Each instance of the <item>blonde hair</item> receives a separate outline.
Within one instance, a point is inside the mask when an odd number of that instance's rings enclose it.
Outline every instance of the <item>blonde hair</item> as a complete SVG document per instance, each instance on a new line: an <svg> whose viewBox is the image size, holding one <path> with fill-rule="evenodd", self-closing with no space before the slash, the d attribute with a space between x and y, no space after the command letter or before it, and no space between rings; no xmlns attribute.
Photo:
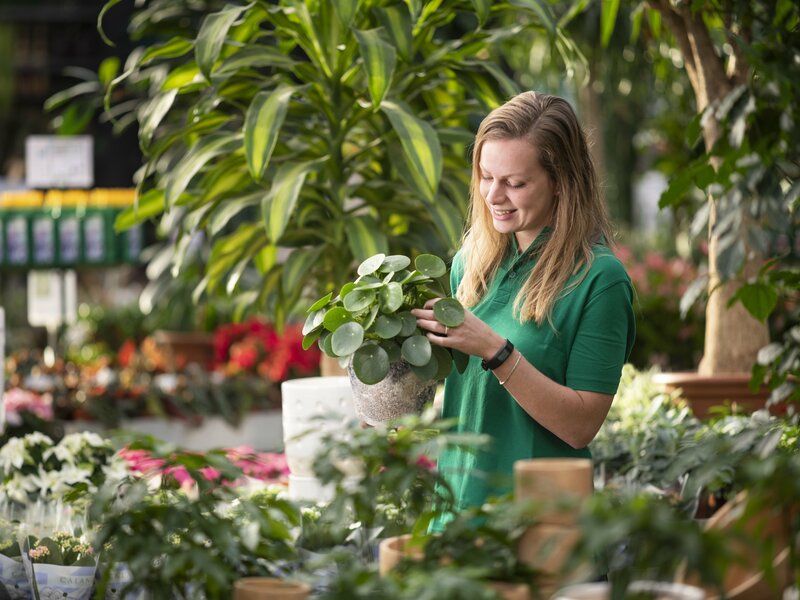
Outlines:
<svg viewBox="0 0 800 600"><path fill-rule="evenodd" d="M560 97L524 91L493 111L481 123L475 141L473 153L469 227L463 238L464 273L456 295L466 307L475 306L484 296L502 261L511 247L511 236L495 230L490 212L480 191L479 164L483 145L488 140L525 139L536 148L540 163L550 178L554 191L549 240L537 249L538 261L514 302L514 309L523 321L534 320L538 325L550 319L553 306L558 298L568 293L580 280L575 281L567 288L567 281L583 267L591 266L593 245L602 241L611 242L611 228L598 187L595 169L590 156L587 141L574 112L568 102Z"/></svg>

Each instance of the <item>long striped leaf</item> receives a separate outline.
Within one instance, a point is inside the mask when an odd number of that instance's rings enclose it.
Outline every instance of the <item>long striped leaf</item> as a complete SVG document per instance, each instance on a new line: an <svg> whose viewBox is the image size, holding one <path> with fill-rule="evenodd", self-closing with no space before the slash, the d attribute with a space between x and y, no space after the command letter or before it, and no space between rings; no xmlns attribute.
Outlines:
<svg viewBox="0 0 800 600"><path fill-rule="evenodd" d="M479 22L481 26L485 23L489 15L491 4L490 0L471 0Z"/></svg>
<svg viewBox="0 0 800 600"><path fill-rule="evenodd" d="M619 8L619 0L606 0L602 3L601 22L601 43L604 48L608 46L612 35L615 28L616 20Z"/></svg>
<svg viewBox="0 0 800 600"><path fill-rule="evenodd" d="M391 45L382 39L378 28L369 30L354 30L359 45L359 49L368 78L368 86L372 102L373 108L378 109L391 84L396 62L396 51Z"/></svg>
<svg viewBox="0 0 800 600"><path fill-rule="evenodd" d="M184 38L178 37L174 37L164 43L149 47L141 56L139 60L139 65L143 66L158 58L176 58L184 55L194 48L194 41Z"/></svg>
<svg viewBox="0 0 800 600"><path fill-rule="evenodd" d="M282 287L285 294L292 294L298 291L304 277L311 267L317 262L321 249L317 248L309 250L299 248L292 251L283 266L282 275Z"/></svg>
<svg viewBox="0 0 800 600"><path fill-rule="evenodd" d="M502 70L497 63L490 61L479 61L480 66L490 73L500 86L504 94L510 98L521 92L519 86L509 77Z"/></svg>
<svg viewBox="0 0 800 600"><path fill-rule="evenodd" d="M100 11L97 18L97 30L100 36L104 42L110 46L114 47L115 45L113 41L109 38L107 36L103 28L103 19L108 10L117 4L121 2L121 0L110 0L106 2Z"/></svg>
<svg viewBox="0 0 800 600"><path fill-rule="evenodd" d="M349 28L361 2L358 0L334 0L334 6L340 20L344 28Z"/></svg>
<svg viewBox="0 0 800 600"><path fill-rule="evenodd" d="M409 162L410 172L414 186L426 199L432 201L435 197L442 171L442 155L440 143L436 132L430 124L417 118L399 104L385 100L380 107L388 117L401 142L405 154Z"/></svg>
<svg viewBox="0 0 800 600"><path fill-rule="evenodd" d="M391 40L398 53L405 62L411 62L413 47L413 39L411 19L408 9L402 5L394 5L384 8L374 8L380 21Z"/></svg>
<svg viewBox="0 0 800 600"><path fill-rule="evenodd" d="M160 215L165 211L166 207L163 190L153 189L147 192L137 199L134 205L128 208L119 214L115 220L114 227L116 231L121 231L129 228L150 218Z"/></svg>
<svg viewBox="0 0 800 600"><path fill-rule="evenodd" d="M556 19L552 9L546 1L542 0L509 0L510 4L527 10L536 15L539 24L544 27L548 34L552 39L556 34Z"/></svg>
<svg viewBox="0 0 800 600"><path fill-rule="evenodd" d="M461 213L458 208L445 198L440 195L435 201L427 203L432 218L435 223L440 234L451 250L456 249L460 241L463 229L463 221Z"/></svg>
<svg viewBox="0 0 800 600"><path fill-rule="evenodd" d="M162 84L160 89L163 91L174 89L181 89L193 84L197 84L203 81L198 67L194 61L178 66L169 73Z"/></svg>
<svg viewBox="0 0 800 600"><path fill-rule="evenodd" d="M205 137L201 137L198 143L194 145L170 172L166 178L165 193L167 203L171 206L184 191L194 176L211 160L218 156L231 151L239 147L242 139L236 134L218 134Z"/></svg>
<svg viewBox="0 0 800 600"><path fill-rule="evenodd" d="M259 205L266 192L260 191L245 196L232 198L227 198L221 201L219 205L210 218L208 224L209 234L213 237L220 233L232 218L249 207L255 206Z"/></svg>
<svg viewBox="0 0 800 600"><path fill-rule="evenodd" d="M267 46L245 46L224 60L214 72L215 76L229 75L243 68L252 68L270 66L279 67L283 69L290 69L297 63L284 53L274 48Z"/></svg>
<svg viewBox="0 0 800 600"><path fill-rule="evenodd" d="M229 29L239 16L248 7L229 5L218 12L209 14L204 19L197 37L195 49L195 58L200 70L209 82L214 63L217 61Z"/></svg>
<svg viewBox="0 0 800 600"><path fill-rule="evenodd" d="M144 151L149 147L154 133L156 129L169 111L177 94L177 88L169 91L157 93L150 101L143 105L139 112L140 127L139 130L139 140L140 148Z"/></svg>
<svg viewBox="0 0 800 600"><path fill-rule="evenodd" d="M271 92L262 92L255 96L247 112L244 128L244 140L245 154L251 175L257 182L261 180L268 164L288 109L288 104L295 87L281 87Z"/></svg>
<svg viewBox="0 0 800 600"><path fill-rule="evenodd" d="M345 229L349 246L353 255L357 261L362 261L379 253L388 254L388 240L385 234L381 231L378 223L373 217L364 215L348 218L345 222Z"/></svg>
<svg viewBox="0 0 800 600"><path fill-rule="evenodd" d="M271 242L275 243L280 239L293 212L301 189L308 173L319 161L308 161L297 163L288 164L281 167L276 174L269 194L262 200L262 212L268 236Z"/></svg>

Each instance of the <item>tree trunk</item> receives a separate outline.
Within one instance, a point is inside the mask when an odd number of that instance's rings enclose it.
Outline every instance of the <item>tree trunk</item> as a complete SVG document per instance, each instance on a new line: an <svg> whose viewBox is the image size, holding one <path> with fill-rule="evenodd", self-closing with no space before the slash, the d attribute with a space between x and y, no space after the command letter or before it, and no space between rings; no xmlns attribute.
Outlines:
<svg viewBox="0 0 800 600"><path fill-rule="evenodd" d="M763 257L748 247L746 239L745 263L740 278L721 283L717 262L719 254L719 241L712 233L717 220L716 200L711 196L706 200L711 203L709 217L709 299L706 309L706 329L704 355L699 368L700 374L709 375L722 373L749 372L756 361L758 350L769 342L768 326L752 317L740 303L728 308L728 301L741 284L756 273L763 263ZM685 68L695 95L698 113L702 113L707 106L717 104L733 89L734 81L747 66L737 63L736 73L726 74L724 63L717 54L710 34L700 14L693 13L690 7L674 8L668 0L651 0L651 4L662 14L664 22L674 35L683 56ZM706 149L709 153L721 135L718 120L711 116L704 123L704 138ZM713 167L718 167L712 159Z"/></svg>

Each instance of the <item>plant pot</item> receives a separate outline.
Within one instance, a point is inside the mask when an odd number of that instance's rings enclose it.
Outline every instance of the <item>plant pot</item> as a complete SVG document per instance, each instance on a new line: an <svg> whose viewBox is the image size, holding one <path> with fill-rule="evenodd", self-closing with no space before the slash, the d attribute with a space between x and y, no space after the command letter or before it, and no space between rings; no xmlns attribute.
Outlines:
<svg viewBox="0 0 800 600"><path fill-rule="evenodd" d="M173 371L181 371L188 363L194 363L204 368L210 367L214 359L214 339L212 334L201 332L187 332L159 330L153 333L153 339L156 345L163 353L169 369Z"/></svg>
<svg viewBox="0 0 800 600"><path fill-rule="evenodd" d="M653 594L649 596L636 596L655 600L702 600L706 598L704 590L700 588L679 583L646 581L636 581L631 583L628 591L632 593L645 594ZM611 585L605 581L600 583L588 583L571 585L563 588L553 595L551 600L611 600Z"/></svg>
<svg viewBox="0 0 800 600"><path fill-rule="evenodd" d="M668 391L681 390L681 396L686 400L697 419L705 419L712 415L709 409L730 403L734 409L751 412L764 408L770 393L769 389L763 385L756 393L749 390L749 383L752 376L748 373L730 373L714 375L701 375L696 372L675 372L671 373L657 373L653 375L653 381ZM785 406L778 405L769 408L771 413L778 414L785 412Z"/></svg>
<svg viewBox="0 0 800 600"><path fill-rule="evenodd" d="M507 582L489 581L486 586L497 592L500 596L506 600L531 600L530 588L527 584L513 583Z"/></svg>
<svg viewBox="0 0 800 600"><path fill-rule="evenodd" d="M411 369L411 365L404 361L390 363L389 372L383 380L375 384L369 385L362 382L357 378L351 364L347 369L353 393L353 400L356 414L362 421L374 426L410 414L419 414L425 405L433 400L437 385L435 380L423 381L418 378Z"/></svg>
<svg viewBox="0 0 800 600"><path fill-rule="evenodd" d="M581 537L581 532L578 527L540 523L528 528L518 541L517 548L517 556L520 562L534 569L538 574L536 580L537 589L542 597L548 597L557 590L558 586L573 582L586 581L591 575L591 568L587 565L580 565L568 573L564 573L564 566Z"/></svg>
<svg viewBox="0 0 800 600"><path fill-rule="evenodd" d="M265 577L248 577L234 581L234 600L305 600L311 594L311 587L304 583Z"/></svg>
<svg viewBox="0 0 800 600"><path fill-rule="evenodd" d="M542 508L538 515L540 523L567 526L576 525L579 511L579 502L593 493L593 480L592 463L590 459L576 458L543 458L521 460L514 462L515 500L531 500L541 504Z"/></svg>
<svg viewBox="0 0 800 600"><path fill-rule="evenodd" d="M331 499L333 491L322 487L313 470L313 463L324 436L346 432L356 419L350 383L347 377L310 377L289 380L282 383L282 422L284 449L289 469L289 497L294 500L326 501Z"/></svg>
<svg viewBox="0 0 800 600"><path fill-rule="evenodd" d="M409 546L408 543L412 536L409 534L399 536L391 537L385 539L380 542L378 554L379 572L380 576L385 576L401 562L405 558L410 558L414 560L421 560L424 555L424 549L418 546Z"/></svg>
<svg viewBox="0 0 800 600"><path fill-rule="evenodd" d="M750 515L743 528L744 533L753 540L770 540L775 551L772 561L775 577L774 585L771 585L762 569L763 561L758 548L741 539L735 539L731 541L735 553L744 560L733 562L726 571L723 586L726 600L759 600L778 597L781 592L792 583L792 572L789 564L790 536L786 526L785 515L777 508L764 508ZM724 505L706 521L706 529L728 529L735 530L742 525L740 521L747 507L747 491L738 494ZM706 592L709 600L719 600L718 590L708 588ZM688 579L686 583L697 584L693 579Z"/></svg>

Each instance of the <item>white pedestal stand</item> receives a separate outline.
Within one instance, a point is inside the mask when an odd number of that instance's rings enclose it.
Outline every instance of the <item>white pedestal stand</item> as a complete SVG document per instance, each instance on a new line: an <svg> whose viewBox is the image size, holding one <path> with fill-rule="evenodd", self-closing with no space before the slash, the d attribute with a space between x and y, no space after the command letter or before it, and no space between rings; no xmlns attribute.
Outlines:
<svg viewBox="0 0 800 600"><path fill-rule="evenodd" d="M290 472L289 479L289 499L325 502L332 498L333 490L323 487L320 481L314 476L313 461L321 445L321 440L325 435L339 431L345 433L356 421L349 378L343 377L315 377L290 380L282 383L282 413L284 448Z"/></svg>

